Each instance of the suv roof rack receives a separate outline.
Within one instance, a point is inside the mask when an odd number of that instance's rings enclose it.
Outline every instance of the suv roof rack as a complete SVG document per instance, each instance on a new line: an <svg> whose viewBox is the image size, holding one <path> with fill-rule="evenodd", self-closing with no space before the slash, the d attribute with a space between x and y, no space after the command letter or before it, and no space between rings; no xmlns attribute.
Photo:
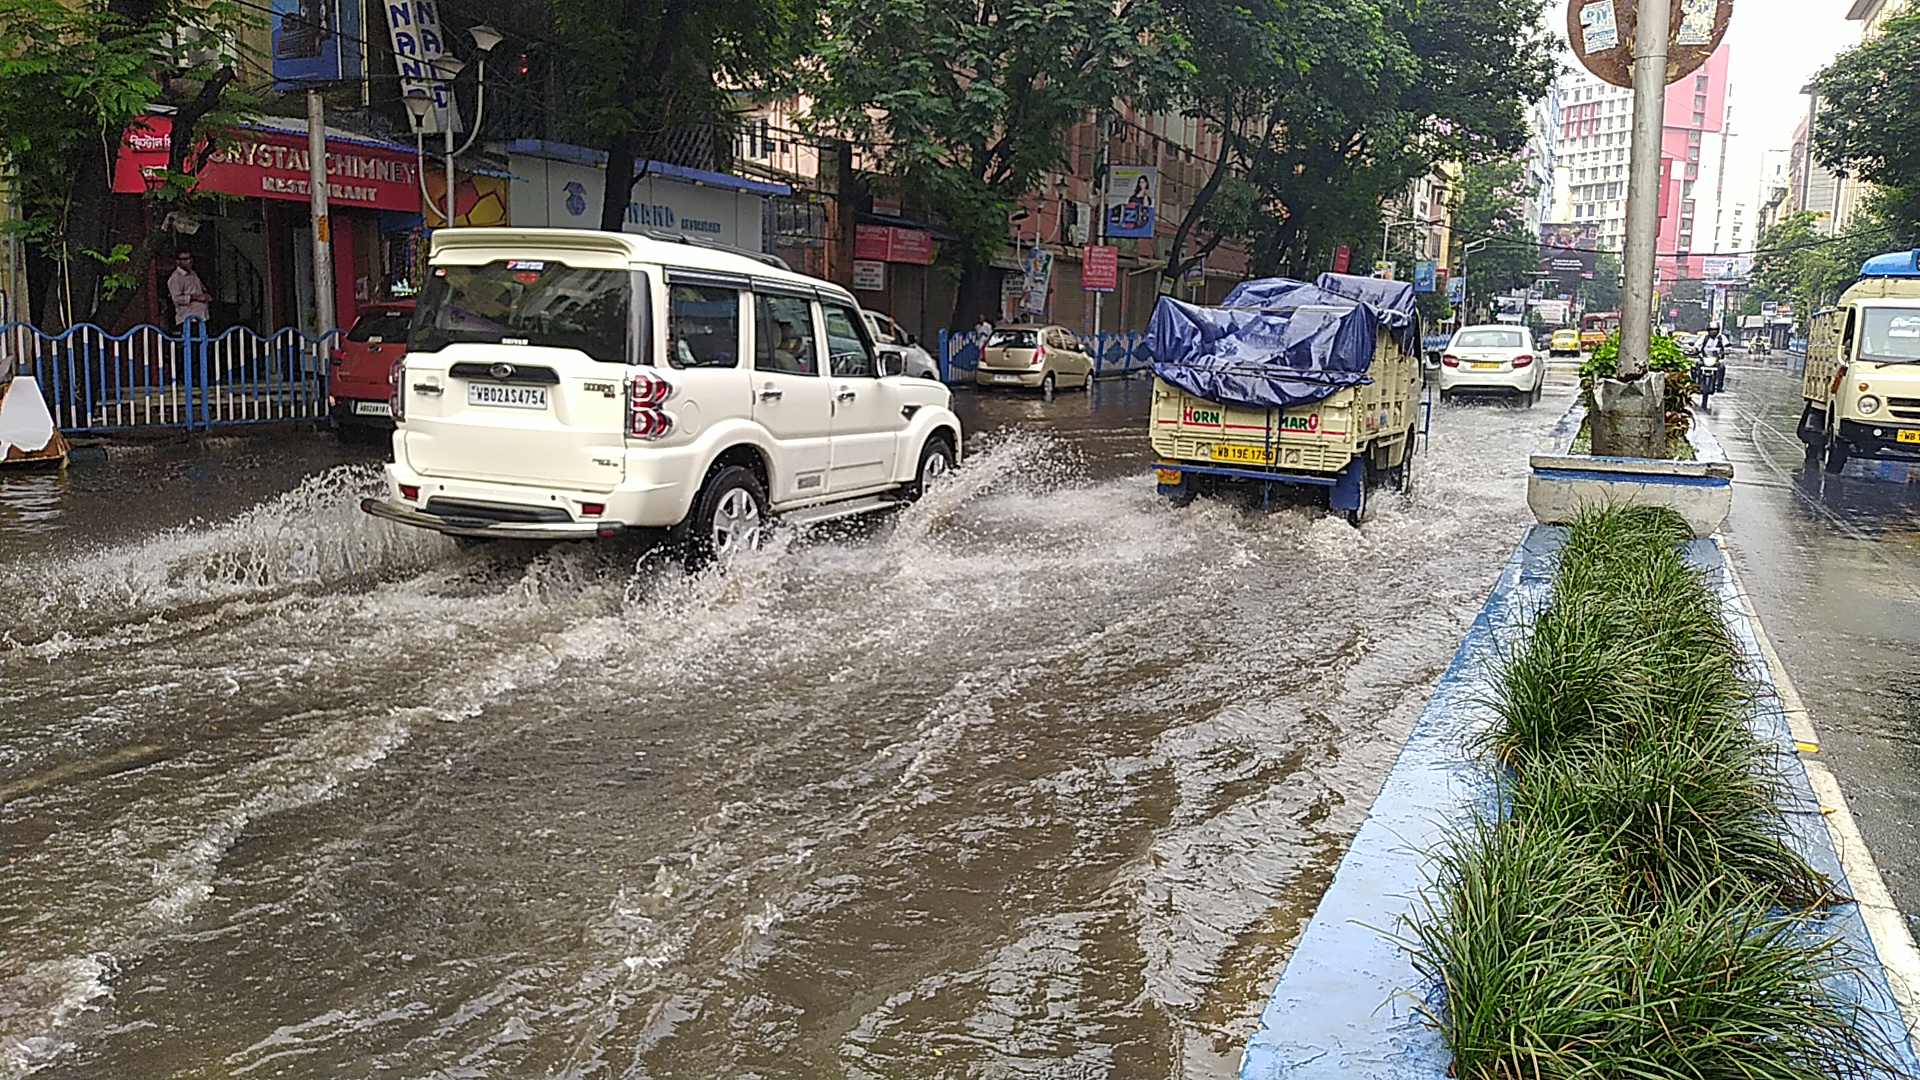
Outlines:
<svg viewBox="0 0 1920 1080"><path fill-rule="evenodd" d="M654 229L642 229L640 234L659 241L678 243L745 256L767 265L791 272L791 266L777 256L678 232L670 232Z"/></svg>

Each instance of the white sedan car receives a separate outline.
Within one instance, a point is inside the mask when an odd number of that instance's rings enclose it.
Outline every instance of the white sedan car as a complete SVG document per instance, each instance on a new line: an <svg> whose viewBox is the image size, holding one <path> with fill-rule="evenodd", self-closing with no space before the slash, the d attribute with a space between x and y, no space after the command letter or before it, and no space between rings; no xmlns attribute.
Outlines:
<svg viewBox="0 0 1920 1080"><path fill-rule="evenodd" d="M1495 394L1511 396L1531 406L1541 398L1547 371L1546 359L1536 351L1525 327L1507 325L1465 326L1454 334L1442 356L1438 382L1443 400L1464 394Z"/></svg>

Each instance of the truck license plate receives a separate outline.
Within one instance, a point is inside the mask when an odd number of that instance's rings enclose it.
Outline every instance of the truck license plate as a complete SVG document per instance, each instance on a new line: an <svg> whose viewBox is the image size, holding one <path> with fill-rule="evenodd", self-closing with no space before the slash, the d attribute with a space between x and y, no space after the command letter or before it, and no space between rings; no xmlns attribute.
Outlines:
<svg viewBox="0 0 1920 1080"><path fill-rule="evenodd" d="M1897 432L1896 441L1902 443L1907 443L1920 444L1920 430L1901 430Z"/></svg>
<svg viewBox="0 0 1920 1080"><path fill-rule="evenodd" d="M1212 460L1229 462L1268 465L1274 464L1274 453L1266 448L1251 446L1226 446L1214 445L1210 451Z"/></svg>
<svg viewBox="0 0 1920 1080"><path fill-rule="evenodd" d="M388 402L360 401L355 403L355 415L376 416L386 417L391 415L391 408Z"/></svg>
<svg viewBox="0 0 1920 1080"><path fill-rule="evenodd" d="M548 408L548 389L543 386L525 386L484 383L469 383L468 388L468 401L470 405L541 410Z"/></svg>

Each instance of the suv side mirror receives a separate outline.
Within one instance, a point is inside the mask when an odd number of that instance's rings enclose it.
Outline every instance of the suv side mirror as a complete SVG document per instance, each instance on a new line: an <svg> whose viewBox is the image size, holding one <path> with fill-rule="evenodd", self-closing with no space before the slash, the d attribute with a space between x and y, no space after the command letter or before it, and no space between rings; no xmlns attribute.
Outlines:
<svg viewBox="0 0 1920 1080"><path fill-rule="evenodd" d="M905 361L904 354L897 349L881 349L879 353L879 364L881 377L904 375Z"/></svg>

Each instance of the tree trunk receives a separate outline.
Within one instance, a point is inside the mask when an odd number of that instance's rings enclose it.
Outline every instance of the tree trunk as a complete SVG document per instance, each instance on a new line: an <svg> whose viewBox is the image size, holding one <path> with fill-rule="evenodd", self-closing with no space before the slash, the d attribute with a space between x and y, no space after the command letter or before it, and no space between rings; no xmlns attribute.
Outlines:
<svg viewBox="0 0 1920 1080"><path fill-rule="evenodd" d="M622 231L635 177L633 131L626 130L607 140L604 149L607 159L599 228L604 231Z"/></svg>
<svg viewBox="0 0 1920 1080"><path fill-rule="evenodd" d="M957 332L970 330L983 316L991 323L998 323L1001 309L1000 288L1001 271L969 254L962 261L962 274L956 293L955 305L950 321L950 329Z"/></svg>
<svg viewBox="0 0 1920 1080"><path fill-rule="evenodd" d="M1169 257L1162 274L1163 278L1176 282L1196 262L1205 257L1205 250L1190 260L1185 257L1186 243L1221 186L1228 172L1234 154L1232 108L1223 109L1221 153L1208 178L1187 209L1169 246Z"/></svg>

